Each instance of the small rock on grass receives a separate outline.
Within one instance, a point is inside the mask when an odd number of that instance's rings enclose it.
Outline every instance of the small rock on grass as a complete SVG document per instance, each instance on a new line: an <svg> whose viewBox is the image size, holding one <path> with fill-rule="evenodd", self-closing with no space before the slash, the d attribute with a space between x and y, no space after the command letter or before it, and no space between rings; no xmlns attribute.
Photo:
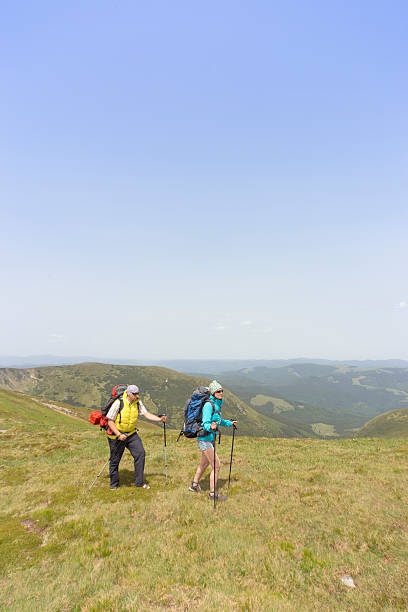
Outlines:
<svg viewBox="0 0 408 612"><path fill-rule="evenodd" d="M356 588L356 586L354 582L352 577L348 576L343 576L339 578L343 583L346 586L350 588Z"/></svg>

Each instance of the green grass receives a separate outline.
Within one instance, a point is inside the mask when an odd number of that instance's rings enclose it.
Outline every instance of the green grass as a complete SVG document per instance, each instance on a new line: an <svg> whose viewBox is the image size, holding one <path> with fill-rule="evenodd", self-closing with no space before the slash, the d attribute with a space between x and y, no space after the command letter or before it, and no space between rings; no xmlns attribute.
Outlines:
<svg viewBox="0 0 408 612"><path fill-rule="evenodd" d="M107 443L96 427L55 412L21 396L4 391L0 393L1 440L0 485L0 609L8 611L79 611L83 612L153 610L349 611L408 610L408 530L407 526L408 450L407 441L370 439L333 441L236 437L231 487L228 501L214 509L206 497L209 475L203 481L204 493L197 495L186 491L200 456L195 441L182 440L175 444L176 432L168 431L168 456L169 486L164 485L163 431L143 423L141 433L147 453L146 476L152 488L147 491L132 488L133 465L127 453L120 464L121 488L111 493L106 471L88 494L88 487L107 458ZM224 438L218 449L222 460L221 487L226 490L231 439ZM347 589L339 579L344 575L353 576L357 589Z"/></svg>

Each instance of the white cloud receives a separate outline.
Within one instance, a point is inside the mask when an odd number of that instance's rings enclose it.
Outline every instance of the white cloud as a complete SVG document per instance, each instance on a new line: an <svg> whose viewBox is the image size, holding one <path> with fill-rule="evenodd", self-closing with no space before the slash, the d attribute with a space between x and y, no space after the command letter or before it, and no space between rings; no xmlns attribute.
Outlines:
<svg viewBox="0 0 408 612"><path fill-rule="evenodd" d="M214 327L214 330L217 331L222 331L226 329L227 329L227 327L223 325L218 325Z"/></svg>
<svg viewBox="0 0 408 612"><path fill-rule="evenodd" d="M250 320L244 320L246 321L241 321L240 324L242 326L248 326L252 325L252 321Z"/></svg>
<svg viewBox="0 0 408 612"><path fill-rule="evenodd" d="M403 301L399 302L396 306L397 308L402 309L407 309L408 307L408 302L406 301Z"/></svg>

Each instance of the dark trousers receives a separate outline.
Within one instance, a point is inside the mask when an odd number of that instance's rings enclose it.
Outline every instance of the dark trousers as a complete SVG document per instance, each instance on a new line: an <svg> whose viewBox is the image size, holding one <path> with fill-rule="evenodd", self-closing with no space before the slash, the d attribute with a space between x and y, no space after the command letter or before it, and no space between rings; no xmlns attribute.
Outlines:
<svg viewBox="0 0 408 612"><path fill-rule="evenodd" d="M127 447L134 460L135 482L135 487L141 487L144 483L145 451L141 440L136 432L123 441L120 441L116 439L108 439L110 450L109 470L110 480L110 486L115 487L119 485L119 473L118 469L120 461L124 452Z"/></svg>

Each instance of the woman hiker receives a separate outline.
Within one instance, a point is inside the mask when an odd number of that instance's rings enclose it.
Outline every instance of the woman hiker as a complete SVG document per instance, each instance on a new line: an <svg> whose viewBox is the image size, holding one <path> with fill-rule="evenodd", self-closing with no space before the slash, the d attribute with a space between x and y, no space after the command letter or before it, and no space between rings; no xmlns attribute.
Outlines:
<svg viewBox="0 0 408 612"><path fill-rule="evenodd" d="M119 485L119 474L118 470L120 461L126 447L134 458L134 465L135 487L142 487L147 490L151 487L144 480L145 451L141 440L137 433L136 425L139 416L142 416L151 421L158 422L165 422L167 418L165 415L160 417L147 411L139 397L139 388L135 385L129 385L124 393L122 397L123 407L120 412L121 401L118 399L112 405L107 414L108 423L111 434L108 433L108 439L110 450L110 460L109 469L111 490L117 489Z"/></svg>
<svg viewBox="0 0 408 612"><path fill-rule="evenodd" d="M219 425L230 427L237 424L237 421L233 421L222 419L221 414L221 406L223 402L223 387L215 380L210 383L208 388L211 394L210 398L205 402L202 412L202 427L207 433L206 435L197 437L198 445L202 453L201 460L189 490L197 493L201 491L199 481L207 468L210 464L212 469L210 476L210 489L209 498L213 500L215 494L217 501L225 501L227 497L215 492L220 469L220 461L218 456L215 452L215 467L214 464L214 448L217 432L215 431Z"/></svg>

